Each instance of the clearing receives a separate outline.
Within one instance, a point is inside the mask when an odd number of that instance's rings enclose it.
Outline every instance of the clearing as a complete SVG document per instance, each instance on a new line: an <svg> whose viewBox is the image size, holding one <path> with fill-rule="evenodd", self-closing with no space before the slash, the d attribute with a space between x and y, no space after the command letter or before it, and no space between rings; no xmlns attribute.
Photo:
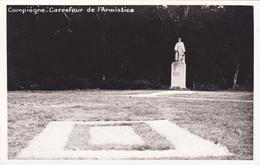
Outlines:
<svg viewBox="0 0 260 165"><path fill-rule="evenodd" d="M18 91L8 92L8 159L16 159L21 150L27 147L29 142L43 131L50 122L57 121L76 121L80 122L109 121L151 121L166 120L177 125L183 129L201 138L226 147L234 155L230 156L185 158L186 159L212 159L253 160L253 92L211 92L201 91L177 92L154 90L127 90L123 91L95 90L87 90L85 91ZM184 159L172 157L166 159ZM68 149L74 146L67 146ZM134 127L141 127L137 125Z"/></svg>

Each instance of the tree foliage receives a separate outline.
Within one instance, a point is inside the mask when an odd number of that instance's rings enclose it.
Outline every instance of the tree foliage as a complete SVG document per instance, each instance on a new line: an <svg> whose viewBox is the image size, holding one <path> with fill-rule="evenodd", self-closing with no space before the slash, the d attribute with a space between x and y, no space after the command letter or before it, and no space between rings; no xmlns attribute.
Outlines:
<svg viewBox="0 0 260 165"><path fill-rule="evenodd" d="M234 76L237 66L240 66L237 84L252 87L253 77L253 7L249 6L126 6L134 9L135 13L106 13L96 12L90 13L86 12L78 13L41 13L35 14L7 13L8 65L8 86L9 90L24 89L31 89L34 85L39 89L69 89L104 88L119 89L126 88L132 89L139 88L162 88L170 85L170 67L174 57L173 47L177 41L177 37L181 37L185 44L187 50L186 54L187 72L187 87L192 88L194 83L197 89L210 89L205 86L214 86L219 89L226 89L232 87ZM86 10L89 6L74 7ZM47 6L31 6L35 8L42 8ZM23 6L13 6L13 8L20 8ZM136 84L142 82L141 87Z"/></svg>

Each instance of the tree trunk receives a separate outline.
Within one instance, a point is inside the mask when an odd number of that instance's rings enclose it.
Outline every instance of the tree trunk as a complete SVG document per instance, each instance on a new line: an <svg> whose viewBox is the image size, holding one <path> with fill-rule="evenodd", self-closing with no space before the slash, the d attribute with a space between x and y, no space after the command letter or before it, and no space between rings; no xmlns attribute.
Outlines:
<svg viewBox="0 0 260 165"><path fill-rule="evenodd" d="M160 70L158 66L157 69L157 83L160 83Z"/></svg>
<svg viewBox="0 0 260 165"><path fill-rule="evenodd" d="M235 89L237 85L237 77L238 79L239 68L240 64L237 64L236 71L234 77L233 85L233 89Z"/></svg>
<svg viewBox="0 0 260 165"><path fill-rule="evenodd" d="M186 21L188 13L190 8L191 7L188 6L184 7L184 18Z"/></svg>
<svg viewBox="0 0 260 165"><path fill-rule="evenodd" d="M193 85L192 89L195 90L196 88L196 84L193 80Z"/></svg>

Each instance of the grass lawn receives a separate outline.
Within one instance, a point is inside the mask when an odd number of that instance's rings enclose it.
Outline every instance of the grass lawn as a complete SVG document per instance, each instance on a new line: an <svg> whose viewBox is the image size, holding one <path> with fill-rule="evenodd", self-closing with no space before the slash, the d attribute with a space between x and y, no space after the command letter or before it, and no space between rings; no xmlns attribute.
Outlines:
<svg viewBox="0 0 260 165"><path fill-rule="evenodd" d="M125 95L142 94L160 92L155 90L117 91L88 90L86 91L38 91L34 92L28 91L22 91L8 92L8 155L9 159L15 159L20 150L27 146L28 142L41 132L50 121L130 121L159 120L166 119L174 123L200 137L220 144L226 146L234 156L217 158L199 158L202 159L221 159L244 160L253 160L253 102L239 101L237 100L253 100L253 92L205 92L197 91L192 94L178 94L154 97L131 97Z"/></svg>

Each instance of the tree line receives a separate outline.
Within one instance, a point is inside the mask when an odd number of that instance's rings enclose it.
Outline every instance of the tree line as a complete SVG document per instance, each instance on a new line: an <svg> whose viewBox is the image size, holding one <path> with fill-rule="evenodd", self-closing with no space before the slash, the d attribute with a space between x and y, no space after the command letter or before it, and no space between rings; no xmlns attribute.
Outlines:
<svg viewBox="0 0 260 165"><path fill-rule="evenodd" d="M8 90L38 89L47 90L88 89L92 88L109 89L167 89L170 85L171 64L174 60L174 53L173 48L178 38L182 38L186 48L187 80L187 88L202 90L224 90L232 88L253 90L253 6L178 6L154 5L152 6L125 6L135 10L131 13L101 12L61 13L39 13L35 14L27 13L7 13L7 50ZM72 6L76 8L86 10L90 6ZM28 6L35 8L41 8L49 6ZM26 6L12 6L12 8L21 8Z"/></svg>

